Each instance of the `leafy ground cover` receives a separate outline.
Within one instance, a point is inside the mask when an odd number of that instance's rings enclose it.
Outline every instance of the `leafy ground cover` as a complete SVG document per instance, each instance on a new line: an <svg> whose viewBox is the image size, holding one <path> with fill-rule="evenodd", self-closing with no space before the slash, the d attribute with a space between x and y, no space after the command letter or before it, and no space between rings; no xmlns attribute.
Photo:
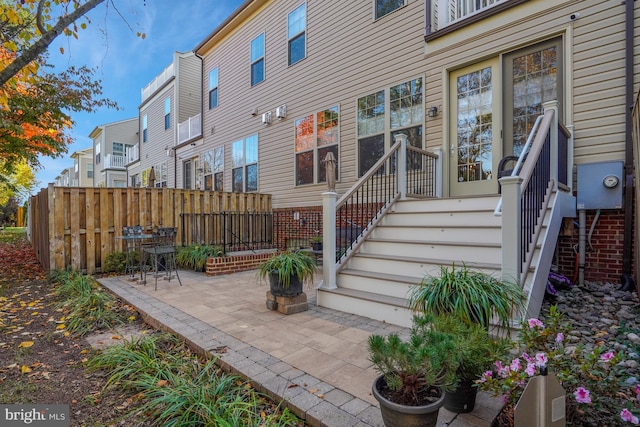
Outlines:
<svg viewBox="0 0 640 427"><path fill-rule="evenodd" d="M91 278L68 272L58 272L52 281L36 261L34 253L22 230L0 230L0 404L67 404L70 409L70 426L104 426L203 425L238 426L304 426L304 424L274 402L255 392L248 382L220 373L211 361L201 360L176 338L159 333L147 327L134 309L101 289ZM87 340L96 330L107 331L110 340L119 344L100 351L93 350ZM127 340L112 329L123 324L142 331L141 338Z"/></svg>

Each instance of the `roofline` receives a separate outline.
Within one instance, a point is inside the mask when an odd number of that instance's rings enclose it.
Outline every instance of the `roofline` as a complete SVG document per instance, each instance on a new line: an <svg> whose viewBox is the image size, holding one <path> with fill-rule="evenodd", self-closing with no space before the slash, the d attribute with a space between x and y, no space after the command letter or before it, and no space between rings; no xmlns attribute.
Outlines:
<svg viewBox="0 0 640 427"><path fill-rule="evenodd" d="M270 0L246 0L233 12L215 29L198 44L193 50L196 54L200 55L209 50L220 40L230 33L242 22L262 6Z"/></svg>
<svg viewBox="0 0 640 427"><path fill-rule="evenodd" d="M140 119L137 117L132 117L134 118L125 119L118 121L108 123L96 126L90 133L88 137L92 138L96 137L93 135L97 135L98 131L105 128L109 126L120 124L131 121Z"/></svg>

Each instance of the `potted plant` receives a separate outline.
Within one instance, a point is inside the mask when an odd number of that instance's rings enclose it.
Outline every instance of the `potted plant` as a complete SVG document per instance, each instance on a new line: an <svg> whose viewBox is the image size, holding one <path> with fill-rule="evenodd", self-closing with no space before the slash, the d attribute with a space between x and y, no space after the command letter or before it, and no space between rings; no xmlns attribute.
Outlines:
<svg viewBox="0 0 640 427"><path fill-rule="evenodd" d="M312 250L317 251L322 251L323 247L322 242L323 244L323 240L322 236L312 236L310 240Z"/></svg>
<svg viewBox="0 0 640 427"><path fill-rule="evenodd" d="M434 330L449 334L453 337L455 349L452 357L456 357L457 367L455 372L456 380L456 385L454 389L445 391L444 408L452 412L461 413L470 412L474 409L478 387L475 382L488 370L492 368L493 362L505 355L510 345L509 339L494 339L489 336L488 330L478 323L467 324L450 315L434 317L430 326Z"/></svg>
<svg viewBox="0 0 640 427"><path fill-rule="evenodd" d="M285 251L273 255L259 266L258 275L260 279L269 279L271 293L275 296L293 296L301 294L304 282L312 282L317 266L315 259L304 252L298 251Z"/></svg>
<svg viewBox="0 0 640 427"><path fill-rule="evenodd" d="M368 342L369 348L369 358L379 375L372 386L372 393L379 403L385 427L433 426L437 424L438 413L444 402L444 390L450 389L455 382L455 373L458 363L455 357L455 341L451 334L430 328L431 316L415 316L409 340L404 341L395 333L386 337L379 335L371 335Z"/></svg>
<svg viewBox="0 0 640 427"><path fill-rule="evenodd" d="M516 283L500 280L484 272L471 270L464 263L461 268L453 264L450 269L446 266L441 266L439 276L426 275L419 285L412 290L409 299L409 306L415 311L437 315L451 315L468 324L477 323L488 329L493 318L505 332L511 325L512 317L523 308L526 300L526 295Z"/></svg>

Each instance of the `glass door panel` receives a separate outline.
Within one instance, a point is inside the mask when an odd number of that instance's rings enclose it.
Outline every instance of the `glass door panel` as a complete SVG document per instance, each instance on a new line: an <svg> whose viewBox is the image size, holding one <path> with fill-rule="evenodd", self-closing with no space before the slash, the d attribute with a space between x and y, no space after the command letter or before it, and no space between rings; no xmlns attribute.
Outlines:
<svg viewBox="0 0 640 427"><path fill-rule="evenodd" d="M496 61L489 61L451 73L451 98L450 161L450 195L455 196L498 193L495 168L502 152L500 142L500 121L498 111L499 88Z"/></svg>

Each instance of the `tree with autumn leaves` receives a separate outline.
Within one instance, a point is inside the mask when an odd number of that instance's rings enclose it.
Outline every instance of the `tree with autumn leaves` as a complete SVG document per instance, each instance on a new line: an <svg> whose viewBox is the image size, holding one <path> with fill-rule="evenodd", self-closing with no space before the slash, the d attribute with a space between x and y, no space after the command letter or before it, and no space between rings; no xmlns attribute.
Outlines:
<svg viewBox="0 0 640 427"><path fill-rule="evenodd" d="M69 133L74 123L71 114L75 112L90 112L102 107L118 108L114 102L100 97L102 93L101 81L93 78L94 70L84 67L71 67L60 73L53 72L47 61L47 51L53 40L61 34L77 38L79 31L89 23L86 13L102 3L108 7L117 8L113 0L0 0L0 173L0 203L2 199L3 184L11 184L7 177L16 172L17 165L26 165L33 169L40 167L39 156L57 157L67 152L67 146L73 141Z"/></svg>

